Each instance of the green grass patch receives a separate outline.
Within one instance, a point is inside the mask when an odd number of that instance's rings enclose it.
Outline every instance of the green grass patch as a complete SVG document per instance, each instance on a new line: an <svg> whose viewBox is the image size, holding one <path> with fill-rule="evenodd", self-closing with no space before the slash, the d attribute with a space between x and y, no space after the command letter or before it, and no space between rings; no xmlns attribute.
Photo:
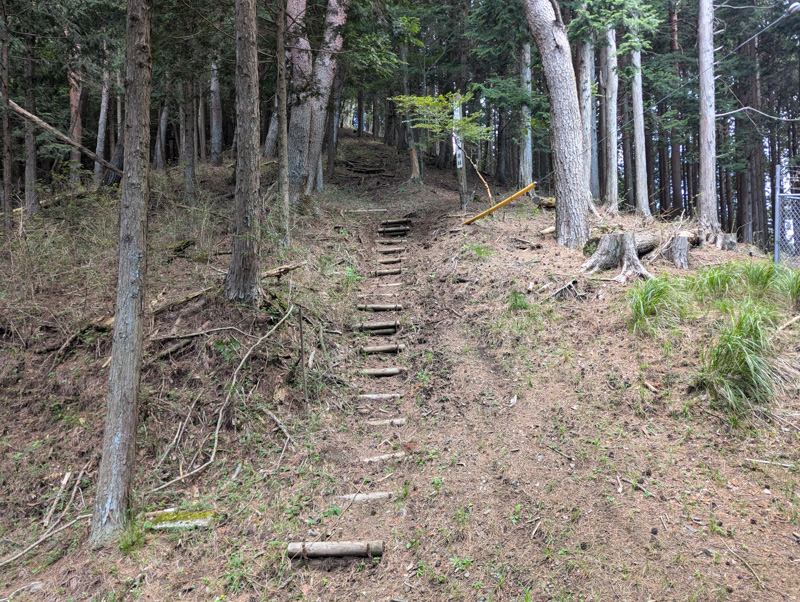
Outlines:
<svg viewBox="0 0 800 602"><path fill-rule="evenodd" d="M685 314L686 296L682 288L683 282L675 281L667 277L647 280L638 284L628 295L628 300L631 313L629 325L634 332L647 332L652 330L652 326L656 324L662 325L676 321Z"/></svg>

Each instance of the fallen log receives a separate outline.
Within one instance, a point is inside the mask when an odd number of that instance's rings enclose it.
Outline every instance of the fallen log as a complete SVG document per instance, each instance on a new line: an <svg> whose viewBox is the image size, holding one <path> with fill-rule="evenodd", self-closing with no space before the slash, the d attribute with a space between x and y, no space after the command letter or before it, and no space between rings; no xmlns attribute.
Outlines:
<svg viewBox="0 0 800 602"><path fill-rule="evenodd" d="M361 354L389 353L399 353L406 350L405 344L388 344L390 345L366 346L360 348Z"/></svg>
<svg viewBox="0 0 800 602"><path fill-rule="evenodd" d="M556 205L556 199L553 197L536 197L539 206L551 209L555 209Z"/></svg>
<svg viewBox="0 0 800 602"><path fill-rule="evenodd" d="M403 397L403 394L397 393L390 393L388 394L362 394L357 397L361 400L366 400L379 401L395 399L399 399Z"/></svg>
<svg viewBox="0 0 800 602"><path fill-rule="evenodd" d="M401 253L407 250L403 247L389 247L382 249L378 249L378 253L381 254L390 254Z"/></svg>
<svg viewBox="0 0 800 602"><path fill-rule="evenodd" d="M407 418L404 417L400 418L368 421L368 424L372 426L404 426L407 422Z"/></svg>
<svg viewBox="0 0 800 602"><path fill-rule="evenodd" d="M390 275L398 275L402 273L402 268L390 268L392 269L379 270L372 272L374 277L378 277Z"/></svg>
<svg viewBox="0 0 800 602"><path fill-rule="evenodd" d="M381 265L387 265L398 264L402 262L402 258L396 257L398 258L387 258L379 259L378 258L377 263Z"/></svg>
<svg viewBox="0 0 800 602"><path fill-rule="evenodd" d="M393 330L399 328L399 321L394 321L388 322L367 322L358 324L353 327L353 330L376 330L391 329Z"/></svg>
<svg viewBox="0 0 800 602"><path fill-rule="evenodd" d="M391 368L369 368L361 369L359 373L363 376L380 377L389 377L398 375L404 372L406 368L396 367Z"/></svg>
<svg viewBox="0 0 800 602"><path fill-rule="evenodd" d="M290 558L299 558L346 557L352 556L357 557L365 557L382 556L384 551L384 543L380 541L358 542L345 541L345 542L329 542L293 542L288 544L287 549L287 556Z"/></svg>
<svg viewBox="0 0 800 602"><path fill-rule="evenodd" d="M389 499L394 496L392 492L371 492L369 493L365 493L349 494L338 496L338 499L355 502Z"/></svg>
<svg viewBox="0 0 800 602"><path fill-rule="evenodd" d="M271 278L276 278L280 279L283 275L287 273L297 269L305 265L306 261L301 261L276 267L262 272L261 277L262 279Z"/></svg>
<svg viewBox="0 0 800 602"><path fill-rule="evenodd" d="M400 304L393 304L389 305L379 304L366 304L364 305L357 305L356 308L362 311L372 311L376 312L387 311L402 311L404 307Z"/></svg>
<svg viewBox="0 0 800 602"><path fill-rule="evenodd" d="M393 459L401 459L406 455L404 451L394 453L384 454L378 456L367 458L362 459L362 462L367 463L377 463Z"/></svg>
<svg viewBox="0 0 800 602"><path fill-rule="evenodd" d="M395 238L391 238L387 239L376 239L376 244L389 245L402 245L406 244L406 241Z"/></svg>
<svg viewBox="0 0 800 602"><path fill-rule="evenodd" d="M642 264L639 259L636 244L636 236L632 233L617 233L603 236L594 254L581 266L581 270L592 274L602 270L612 269L622 265L622 272L612 280L622 283L633 277L640 277L648 279L653 277Z"/></svg>

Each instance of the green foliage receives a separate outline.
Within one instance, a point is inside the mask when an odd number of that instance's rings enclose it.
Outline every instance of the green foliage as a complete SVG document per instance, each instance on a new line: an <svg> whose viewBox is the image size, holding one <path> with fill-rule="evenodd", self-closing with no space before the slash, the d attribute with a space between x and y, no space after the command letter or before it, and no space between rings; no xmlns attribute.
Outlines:
<svg viewBox="0 0 800 602"><path fill-rule="evenodd" d="M519 310L525 310L530 308L527 298L524 294L516 293L512 292L509 296L509 309L514 311Z"/></svg>
<svg viewBox="0 0 800 602"><path fill-rule="evenodd" d="M783 268L780 272L776 283L778 290L789 299L794 310L800 310L800 270L795 270L787 268Z"/></svg>
<svg viewBox="0 0 800 602"><path fill-rule="evenodd" d="M146 540L146 532L145 525L139 523L135 520L130 520L126 526L119 539L118 545L119 549L123 555L128 556L143 546Z"/></svg>
<svg viewBox="0 0 800 602"><path fill-rule="evenodd" d="M628 295L628 300L631 311L630 326L633 331L649 331L654 323L664 324L681 318L684 313L685 296L668 277L647 280L638 284Z"/></svg>
<svg viewBox="0 0 800 602"><path fill-rule="evenodd" d="M702 269L690 282L691 287L698 299L702 302L713 299L724 298L728 296L735 284L739 281L740 273L740 269L738 264L733 262Z"/></svg>
<svg viewBox="0 0 800 602"><path fill-rule="evenodd" d="M408 121L413 127L427 131L432 141L441 141L453 134L457 135L463 143L473 143L491 138L492 133L490 128L479 123L482 116L482 112L474 112L456 121L453 116L456 107L468 103L474 96L470 93L463 95L458 92L449 92L438 96L397 96L391 99L396 103L400 111L409 115Z"/></svg>
<svg viewBox="0 0 800 602"><path fill-rule="evenodd" d="M730 318L729 323L722 327L716 339L704 354L702 367L696 378L696 384L706 389L721 407L736 417L754 406L770 402L778 385L777 377L769 363L774 354L774 346L772 340L774 313L758 304L746 301Z"/></svg>

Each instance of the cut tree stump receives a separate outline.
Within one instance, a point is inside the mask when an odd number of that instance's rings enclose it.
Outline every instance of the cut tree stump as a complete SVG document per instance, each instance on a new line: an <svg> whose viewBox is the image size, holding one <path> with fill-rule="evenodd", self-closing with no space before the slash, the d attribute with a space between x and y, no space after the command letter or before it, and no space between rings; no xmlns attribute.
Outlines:
<svg viewBox="0 0 800 602"><path fill-rule="evenodd" d="M731 251L738 251L738 246L735 234L722 234L718 236L717 242L717 246L720 250Z"/></svg>
<svg viewBox="0 0 800 602"><path fill-rule="evenodd" d="M638 255L635 235L631 233L617 233L604 236L600 241L597 249L587 262L581 267L581 271L592 273L615 268L622 265L622 272L612 280L623 283L634 277L641 277L646 279L653 278L640 261Z"/></svg>
<svg viewBox="0 0 800 602"><path fill-rule="evenodd" d="M389 377L398 375L404 372L406 369L399 367L393 367L391 368L366 368L359 371L362 376L381 377Z"/></svg>
<svg viewBox="0 0 800 602"><path fill-rule="evenodd" d="M405 344L390 344L388 345L365 346L360 349L362 354L389 353L399 353L406 350Z"/></svg>
<svg viewBox="0 0 800 602"><path fill-rule="evenodd" d="M385 258L379 259L378 258L377 263L381 265L387 265L398 264L402 262L402 258L396 257L398 258Z"/></svg>
<svg viewBox="0 0 800 602"><path fill-rule="evenodd" d="M362 311L372 311L376 312L387 311L402 311L404 307L400 304L393 304L389 305L381 304L366 304L364 305L357 305L356 308Z"/></svg>
<svg viewBox="0 0 800 602"><path fill-rule="evenodd" d="M372 272L374 277L378 277L390 275L398 275L402 273L402 268L392 268L390 269L379 270Z"/></svg>
<svg viewBox="0 0 800 602"><path fill-rule="evenodd" d="M372 426L404 426L407 422L407 418L404 417L400 418L368 421L368 424Z"/></svg>
<svg viewBox="0 0 800 602"><path fill-rule="evenodd" d="M677 267L684 270L688 270L688 262L689 242L687 236L674 236L667 246L664 252L665 256L669 258L674 264Z"/></svg>
<svg viewBox="0 0 800 602"><path fill-rule="evenodd" d="M384 551L384 543L380 541L359 542L355 541L329 542L292 542L287 545L287 557L293 558L351 557L365 557L382 556Z"/></svg>

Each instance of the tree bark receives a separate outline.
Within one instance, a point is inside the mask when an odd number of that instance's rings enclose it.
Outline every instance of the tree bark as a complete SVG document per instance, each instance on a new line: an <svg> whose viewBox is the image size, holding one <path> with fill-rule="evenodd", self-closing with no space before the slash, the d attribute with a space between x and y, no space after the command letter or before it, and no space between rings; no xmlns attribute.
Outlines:
<svg viewBox="0 0 800 602"><path fill-rule="evenodd" d="M419 163L417 155L413 129L410 123L410 115L406 113L404 123L408 143L411 172L410 181L417 182L421 181L421 175L419 167ZM402 42L400 49L400 58L402 65L402 74L403 94L408 97L409 93L407 55L407 42Z"/></svg>
<svg viewBox="0 0 800 602"><path fill-rule="evenodd" d="M167 127L169 119L169 85L167 84L165 92L164 104L161 110L156 141L156 147L154 155L154 165L155 169L166 169L166 143Z"/></svg>
<svg viewBox="0 0 800 602"><path fill-rule="evenodd" d="M119 267L116 306L102 455L98 475L90 541L95 545L103 545L123 531L129 519L131 485L136 467L136 438L140 378L142 359L143 315L145 291L146 260L147 205L149 190L151 59L150 38L151 0L127 0L126 90L127 106L125 121L125 172L122 185L120 219Z"/></svg>
<svg viewBox="0 0 800 602"><path fill-rule="evenodd" d="M681 167L680 146L679 137L677 129L673 127L670 133L671 153L671 171L672 189L671 202L663 209L668 213L679 213L683 207L681 189ZM678 26L678 17L677 13L678 1L670 6L669 16L670 26L670 50L677 55L679 49ZM680 64L676 61L674 65L678 81L680 81Z"/></svg>
<svg viewBox="0 0 800 602"><path fill-rule="evenodd" d="M206 137L206 105L204 89L202 82L197 82L198 115L197 121L199 160L204 163L207 159L206 146L207 142Z"/></svg>
<svg viewBox="0 0 800 602"><path fill-rule="evenodd" d="M279 223L286 246L290 243L290 220L289 172L287 87L286 61L278 61L277 70L278 75L277 88L277 132L276 136L278 149L278 199ZM277 39L276 56L285 57L286 0L279 0L279 9L277 29Z"/></svg>
<svg viewBox="0 0 800 602"><path fill-rule="evenodd" d="M11 233L13 225L12 218L12 189L11 184L12 174L11 155L10 95L9 32L9 24L6 0L2 0L2 21L1 25L2 29L0 43L0 93L5 102L2 113L3 163L3 194L2 205L4 220L4 227L7 234Z"/></svg>
<svg viewBox="0 0 800 602"><path fill-rule="evenodd" d="M571 248L581 248L588 239L588 205L589 191L586 186L585 168L586 164L582 156L583 147L580 112L575 78L566 28L562 20L557 3L546 0L524 0L528 23L541 55L551 106L551 133L555 174L557 244Z"/></svg>
<svg viewBox="0 0 800 602"><path fill-rule="evenodd" d="M235 11L236 33L236 94L237 140L235 211L233 248L231 262L224 284L226 296L231 300L243 303L255 303L260 296L260 278L258 249L259 227L257 208L259 197L260 181L259 92L256 0L236 0Z"/></svg>
<svg viewBox="0 0 800 602"><path fill-rule="evenodd" d="M73 141L78 144L82 143L83 128L81 110L81 104L82 88L79 75L74 71L70 71L68 77L69 84L70 126L70 135ZM80 177L81 159L79 151L74 147L70 152L70 178L73 183L80 182Z"/></svg>
<svg viewBox="0 0 800 602"><path fill-rule="evenodd" d="M34 124L26 119L25 124L25 213L27 218L32 218L38 211L40 207L36 186L36 163L37 157ZM32 36L28 38L26 46L25 77L25 109L31 113L35 113L35 84L34 80L35 50L35 40Z"/></svg>
<svg viewBox="0 0 800 602"><path fill-rule="evenodd" d="M211 162L213 166L220 166L222 163L222 117L221 90L219 77L218 58L211 62L211 80L210 89L211 111Z"/></svg>
<svg viewBox="0 0 800 602"><path fill-rule="evenodd" d="M592 91L594 66L594 45L592 39L579 41L578 58L578 88L582 127L583 157L586 163L585 174L585 187L591 191L593 198L597 198L592 187L592 158L594 153L592 145L592 125L594 117L594 100Z"/></svg>
<svg viewBox="0 0 800 602"><path fill-rule="evenodd" d="M363 136L364 128L364 105L363 88L359 88L357 95L357 111L358 115L357 120L358 127L357 128L357 137L360 138Z"/></svg>
<svg viewBox="0 0 800 602"><path fill-rule="evenodd" d="M104 61L100 111L98 122L98 129L95 154L101 157L105 158L105 150L106 136L108 125L108 112L110 97L110 73L108 69L106 56ZM95 162L94 173L94 181L96 186L100 184L105 169L101 163ZM104 52L105 50L105 40L104 42Z"/></svg>
<svg viewBox="0 0 800 602"><path fill-rule="evenodd" d="M278 132L278 104L277 93L273 103L273 110L271 115L264 146L264 156L265 160L270 161L275 160L276 155ZM278 25L280 29L285 30L285 22L282 27Z"/></svg>
<svg viewBox="0 0 800 602"><path fill-rule="evenodd" d="M635 48L632 53L632 66L634 70L634 75L632 85L632 95L634 130L634 150L635 176L634 191L636 214L645 219L653 219L650 211L647 186L644 110L641 53L641 48Z"/></svg>
<svg viewBox="0 0 800 602"><path fill-rule="evenodd" d="M705 239L709 241L714 240L720 233L718 218L716 192L716 171L715 167L716 155L715 104L714 73L714 43L713 20L714 10L712 0L699 0L698 43L699 53L698 70L699 68L700 132L699 145L700 163L698 205L699 223Z"/></svg>
<svg viewBox="0 0 800 602"><path fill-rule="evenodd" d="M603 209L607 214L615 215L619 213L618 202L618 153L617 112L618 90L616 31L611 25L606 27L606 61L603 67L605 74L605 90L604 97L605 121L604 141L605 151L604 155L605 193L603 204Z"/></svg>
<svg viewBox="0 0 800 602"><path fill-rule="evenodd" d="M184 203L192 207L195 203L197 196L197 184L195 164L196 160L196 150L195 146L196 140L195 132L196 126L194 87L193 82L182 82L181 87L182 95L184 146L183 152L184 172Z"/></svg>

